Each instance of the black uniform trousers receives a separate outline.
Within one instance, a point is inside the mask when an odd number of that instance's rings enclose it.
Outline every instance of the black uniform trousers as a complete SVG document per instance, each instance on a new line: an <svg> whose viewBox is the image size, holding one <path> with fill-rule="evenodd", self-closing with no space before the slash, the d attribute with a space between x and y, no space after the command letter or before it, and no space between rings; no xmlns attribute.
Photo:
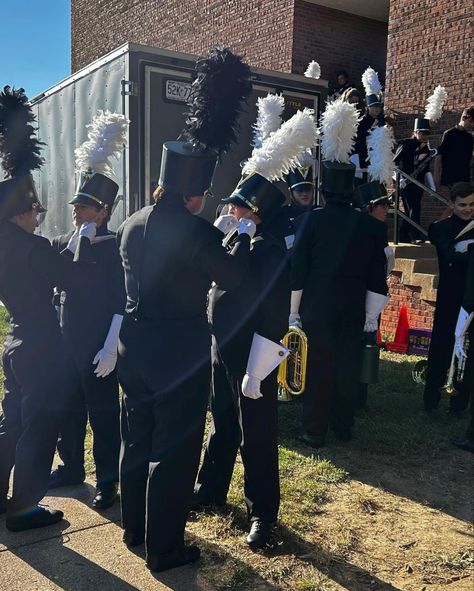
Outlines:
<svg viewBox="0 0 474 591"><path fill-rule="evenodd" d="M182 548L184 541L184 533L201 452L210 385L210 336L207 323L197 325L175 322L166 329L126 317L122 328L119 364L119 376L123 391L121 415L121 429L122 443L120 465L122 524L124 529L137 537L145 536L147 558Z"/></svg>
<svg viewBox="0 0 474 591"><path fill-rule="evenodd" d="M51 337L51 342L35 339L28 343L24 341L19 348L11 347L6 344L3 356L4 387L3 413L0 419L0 504L6 500L11 470L15 465L12 496L7 506L8 515L25 511L36 506L46 493L59 430L60 417L67 402L65 398L70 390L69 377L65 369L66 361L63 357L59 337Z"/></svg>
<svg viewBox="0 0 474 591"><path fill-rule="evenodd" d="M241 393L242 376L228 370L222 359L213 338L212 392L211 401L212 425L202 465L198 475L196 488L204 497L220 504L225 503L227 497L237 453L239 448L244 466L244 492L249 518L270 522L277 521L280 499L278 462L277 369L261 382L262 398L255 400L244 397Z"/></svg>
<svg viewBox="0 0 474 591"><path fill-rule="evenodd" d="M61 430L57 448L65 470L72 479L80 480L85 478L84 461L84 448L88 415L93 433L93 453L96 469L96 479L98 488L118 482L119 457L120 453L120 426L119 416L120 412L118 380L116 370L104 378L98 377L94 374L95 364L79 369L73 361L70 368L72 393L70 404L61 419Z"/></svg>
<svg viewBox="0 0 474 591"><path fill-rule="evenodd" d="M421 221L421 204L423 192L423 189L411 183L401 191L401 195L406 215L412 220L419 225ZM403 222L400 229L400 242L408 242L415 240L422 239L423 235L415 228L411 226L408 222L404 221Z"/></svg>
<svg viewBox="0 0 474 591"><path fill-rule="evenodd" d="M354 411L360 372L362 331L363 325L358 317L352 318L347 314L331 322L316 322L306 325L303 318L303 328L308 338L308 349L306 387L302 396L303 410L303 430L312 435L325 436L330 423L335 434L347 432L353 425Z"/></svg>

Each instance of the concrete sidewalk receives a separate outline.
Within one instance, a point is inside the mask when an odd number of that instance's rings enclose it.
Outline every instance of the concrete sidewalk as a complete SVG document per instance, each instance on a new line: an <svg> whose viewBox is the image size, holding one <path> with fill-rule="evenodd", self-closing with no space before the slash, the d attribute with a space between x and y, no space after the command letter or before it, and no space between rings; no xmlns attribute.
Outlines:
<svg viewBox="0 0 474 591"><path fill-rule="evenodd" d="M198 563L154 575L147 570L144 563L144 546L139 546L135 554L128 550L122 541L122 531L119 525L119 504L100 514L91 509L90 505L93 489L92 485L86 484L79 487L64 488L57 490L62 496L46 497L44 503L64 511L66 520L54 526L20 533L11 533L6 530L4 515L0 519L0 590L5 591L48 591L52 590L85 591L99 590L104 591L162 591L166 590L181 591L214 591L200 576Z"/></svg>

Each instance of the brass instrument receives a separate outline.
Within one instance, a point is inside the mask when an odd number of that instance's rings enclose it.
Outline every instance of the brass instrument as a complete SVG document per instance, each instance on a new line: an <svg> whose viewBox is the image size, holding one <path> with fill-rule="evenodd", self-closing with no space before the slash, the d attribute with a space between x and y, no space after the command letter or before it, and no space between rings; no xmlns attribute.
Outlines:
<svg viewBox="0 0 474 591"><path fill-rule="evenodd" d="M412 378L415 383L420 384L426 384L426 375L427 371L428 363L427 359L422 359L417 361L414 366L412 370Z"/></svg>
<svg viewBox="0 0 474 591"><path fill-rule="evenodd" d="M307 340L307 336L301 328L295 326L291 326L281 342L290 352L283 362L280 364L277 377L278 385L278 401L287 402L291 400L291 396L297 396L303 393L305 387L307 363L307 351L308 345Z"/></svg>
<svg viewBox="0 0 474 591"><path fill-rule="evenodd" d="M463 337L463 350L465 354L463 356L461 361L459 361L455 353L455 349L453 348L451 363L448 372L446 383L440 390L441 394L446 394L450 396L455 396L459 393L454 385L455 379L458 384L463 381L467 355L467 351L469 347L469 339L467 329Z"/></svg>
<svg viewBox="0 0 474 591"><path fill-rule="evenodd" d="M426 165L437 155L437 148L430 148L428 144L428 146L430 151L425 158L421 160L410 174L410 176L415 177L420 173ZM407 185L411 183L410 179L409 179L401 175L400 182L400 189L404 189Z"/></svg>

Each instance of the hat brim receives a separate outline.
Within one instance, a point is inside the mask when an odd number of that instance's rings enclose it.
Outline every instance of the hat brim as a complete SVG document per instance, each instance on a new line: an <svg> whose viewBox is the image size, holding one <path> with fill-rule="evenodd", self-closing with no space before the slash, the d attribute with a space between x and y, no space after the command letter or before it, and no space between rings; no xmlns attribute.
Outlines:
<svg viewBox="0 0 474 591"><path fill-rule="evenodd" d="M302 190L307 189L307 190L315 188L314 187L314 183L312 182L307 181L303 182L295 183L294 185L290 186L290 190L292 190L292 191L296 189Z"/></svg>
<svg viewBox="0 0 474 591"><path fill-rule="evenodd" d="M248 209L252 209L252 207L239 196L234 194L226 198L222 199L222 203L228 204L232 204L240 207L244 207Z"/></svg>
<svg viewBox="0 0 474 591"><path fill-rule="evenodd" d="M88 196L84 194L76 194L72 200L68 202L71 205L77 204L89 206L93 206L97 208L101 208L106 207L106 204L95 198L91 196Z"/></svg>

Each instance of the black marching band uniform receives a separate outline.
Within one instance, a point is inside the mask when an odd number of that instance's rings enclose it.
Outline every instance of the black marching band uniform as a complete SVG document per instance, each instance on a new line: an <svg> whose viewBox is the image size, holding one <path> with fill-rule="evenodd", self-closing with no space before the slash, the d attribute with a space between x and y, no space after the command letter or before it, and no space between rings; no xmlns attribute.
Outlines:
<svg viewBox="0 0 474 591"><path fill-rule="evenodd" d="M467 337L468 341L466 355L464 375L464 389L469 392L470 402L470 421L464 436L453 440L453 443L458 447L467 451L474 452L474 244L470 244L468 251L469 261L462 307L459 313L455 334L456 338L461 337L467 332Z"/></svg>
<svg viewBox="0 0 474 591"><path fill-rule="evenodd" d="M298 439L314 447L323 445L330 421L336 436L342 440L350 439L360 366L361 339L368 312L376 319L386 299L387 290L384 245L380 238L380 228L376 220L353 209L351 205L354 174L354 165L324 161L322 167L322 186L326 201L325 208L305 214L300 225L293 254L292 277L292 315L299 311L303 328L308 338L308 351L306 388L303 397L303 432ZM294 294L302 291L301 303L295 307L293 303Z"/></svg>
<svg viewBox="0 0 474 591"><path fill-rule="evenodd" d="M280 342L286 332L290 295L290 273L285 241L274 222L280 215L285 196L274 186L258 173L243 178L233 194L223 201L254 211L261 221L251 244L249 268L240 286L230 292L217 285L211 289L209 300L209 315L212 331L212 395L211 400L212 424L202 466L197 477L195 505L225 504L231 480L237 453L240 449L245 472L244 483L245 499L252 530L246 541L253 547L261 547L268 541L273 523L277 520L280 498L278 464L277 367L285 351ZM253 400L242 393L242 383L251 363L259 364L258 349L268 356L269 367L264 373L260 389L262 397ZM237 237L231 233L225 241L228 251L232 248Z"/></svg>
<svg viewBox="0 0 474 591"><path fill-rule="evenodd" d="M185 206L184 197L204 195L211 183L219 152L227 149L234 137L234 127L241 100L250 92L249 68L226 49L214 49L209 58L197 61L197 77L193 85L186 140L164 143L159 184L161 193L156 204L138 211L123 224L118 233L118 241L125 271L127 303L119 344L119 377L123 390L121 435L122 439L120 478L124 542L131 547L145 541L148 568L158 571L197 560L200 554L198 547L184 545L184 532L200 456L210 385L210 354L211 340L206 311L207 295L213 281L224 290L236 289L247 272L250 241L248 230L243 229L231 254L222 247L223 233L203 219L192 215Z"/></svg>
<svg viewBox="0 0 474 591"><path fill-rule="evenodd" d="M69 401L70 383L66 369L67 361L58 321L52 302L53 286L60 286L65 289L87 289L95 277L94 264L85 264L93 260L89 238L95 233L93 227L80 231L74 260L61 256L44 237L33 234L34 227L27 231L11 220L17 215L34 210L38 213L46 211L39 202L30 171L40 166L39 141L29 138L34 131L31 124L34 120L22 90L12 91L7 86L0 95L0 135L3 148L13 144L7 134L13 134L21 146L18 166L14 165L11 153L3 164L13 178L0 182L0 298L10 315L10 329L5 341L2 361L5 377L4 388L3 413L0 420L0 509L7 511L7 528L16 531L48 525L62 519L62 512L38 507L38 503L46 492L59 430L60 418ZM14 465L13 493L7 504L10 473Z"/></svg>
<svg viewBox="0 0 474 591"><path fill-rule="evenodd" d="M428 158L432 152L428 143L422 143L415 137L411 137L400 142L394 157L395 164L403 171L413 176L414 171L416 180L424 184L426 174L429 170L431 158ZM401 195L405 212L414 222L420 225L421 207L421 202L423 193L423 189L411 182L407 178L407 184L401 191ZM417 229L404 222L401 227L400 232L400 242L410 242L423 237ZM428 119L417 118L415 121L415 131L429 132L430 128Z"/></svg>
<svg viewBox="0 0 474 591"><path fill-rule="evenodd" d="M449 218L433 223L429 230L429 239L436 248L438 257L439 271L439 280L435 312L428 361L426 383L424 391L424 407L428 412L438 407L441 395L440 389L445 384L454 344L454 334L457 316L463 300L466 280L468 257L467 252L457 252L455 247L458 242L474 239L474 229L471 221L465 221L454 214ZM463 411L466 407L469 399L469 393L465 383L461 383L456 386L459 395L450 397L450 407L453 412Z"/></svg>
<svg viewBox="0 0 474 591"><path fill-rule="evenodd" d="M52 473L51 487L82 482L85 478L84 463L84 446L88 416L93 434L93 453L96 469L97 488L93 506L102 509L107 508L115 499L117 490L120 447L119 392L117 374L115 369L103 377L96 374L98 352L102 350L107 339L112 322L116 322L124 314L126 299L123 267L114 232L108 230L106 221L97 230L92 249L99 275L97 281L90 290L64 291L60 293L60 322L63 335L70 358L71 384L73 391L71 407L63 418L58 446L58 452L64 464ZM118 185L111 179L100 173L92 173L82 177L74 197L70 203L104 208L111 212L118 190ZM64 255L69 256L66 246L74 232L53 239L53 246ZM111 346L110 355L116 355L117 346L115 342L115 352Z"/></svg>

